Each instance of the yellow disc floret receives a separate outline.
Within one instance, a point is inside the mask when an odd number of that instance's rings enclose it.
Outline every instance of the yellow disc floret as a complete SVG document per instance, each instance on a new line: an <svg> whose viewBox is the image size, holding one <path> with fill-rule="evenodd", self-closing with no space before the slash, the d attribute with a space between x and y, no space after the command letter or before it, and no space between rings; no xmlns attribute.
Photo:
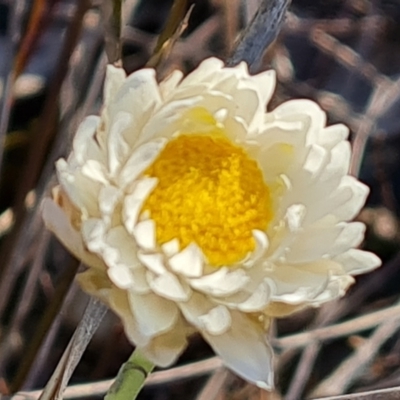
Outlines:
<svg viewBox="0 0 400 400"><path fill-rule="evenodd" d="M158 244L163 244L177 238L182 249L193 242L199 246L212 266L231 265L240 261L256 247L252 233L254 229L265 230L272 217L272 208L269 190L263 179L262 173L256 162L249 157L244 150L220 135L200 134L182 134L169 142L151 166L146 170L146 175L158 178L158 184L144 204L142 211L149 211L151 218L156 222L156 236Z"/></svg>

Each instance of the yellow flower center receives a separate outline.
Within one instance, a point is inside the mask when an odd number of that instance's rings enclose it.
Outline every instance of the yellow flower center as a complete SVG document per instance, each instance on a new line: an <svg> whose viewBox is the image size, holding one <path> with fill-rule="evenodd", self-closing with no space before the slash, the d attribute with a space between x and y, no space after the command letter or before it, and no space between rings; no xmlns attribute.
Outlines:
<svg viewBox="0 0 400 400"><path fill-rule="evenodd" d="M265 183L260 169L255 161L249 158L243 149L234 145L216 131L216 135L202 134L183 134L169 142L145 173L158 179L158 184L146 201L142 209L149 212L156 225L156 236L158 244L163 244L177 238L182 249L194 241L201 248L209 263L214 266L229 265L240 261L256 247L252 233L254 229L265 230L272 217L272 204L269 190Z"/></svg>

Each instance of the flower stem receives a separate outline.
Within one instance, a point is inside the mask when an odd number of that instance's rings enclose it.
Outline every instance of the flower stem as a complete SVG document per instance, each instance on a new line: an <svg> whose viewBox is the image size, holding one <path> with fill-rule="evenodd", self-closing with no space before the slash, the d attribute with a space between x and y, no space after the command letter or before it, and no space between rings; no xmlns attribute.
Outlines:
<svg viewBox="0 0 400 400"><path fill-rule="evenodd" d="M119 371L116 379L108 391L107 395L105 396L105 400L132 400L136 399L144 384L145 380L155 366L150 362L136 349L125 364L124 363Z"/></svg>

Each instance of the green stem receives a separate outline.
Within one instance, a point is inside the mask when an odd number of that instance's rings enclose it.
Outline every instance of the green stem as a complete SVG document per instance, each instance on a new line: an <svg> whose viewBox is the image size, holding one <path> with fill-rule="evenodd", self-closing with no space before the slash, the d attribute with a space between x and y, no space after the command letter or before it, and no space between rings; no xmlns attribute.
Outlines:
<svg viewBox="0 0 400 400"><path fill-rule="evenodd" d="M105 400L132 400L136 399L144 384L145 380L155 366L150 362L136 349L135 350L126 363L124 363L119 371L116 379L108 391L105 397Z"/></svg>

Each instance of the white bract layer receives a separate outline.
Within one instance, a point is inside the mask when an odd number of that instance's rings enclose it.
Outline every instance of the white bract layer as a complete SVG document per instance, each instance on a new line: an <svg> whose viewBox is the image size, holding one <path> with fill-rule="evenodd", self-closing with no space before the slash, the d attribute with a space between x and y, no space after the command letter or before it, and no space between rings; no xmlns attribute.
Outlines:
<svg viewBox="0 0 400 400"><path fill-rule="evenodd" d="M326 116L316 103L308 100L290 100L269 112L265 110L275 87L275 76L272 70L250 77L245 64L226 69L221 61L213 58L207 60L185 78L177 70L158 85L153 69L143 69L127 77L122 70L109 66L105 86L105 102L101 117L90 116L79 126L69 158L57 161L59 185L54 191L53 199L44 200L43 210L45 222L65 246L89 268L77 277L83 289L107 303L122 320L128 337L151 361L160 366L167 366L174 362L186 347L188 336L197 330L230 368L246 379L267 390L273 386L271 351L265 336L271 318L284 316L307 306L316 306L343 295L356 274L368 272L380 265L380 260L373 254L356 249L363 239L365 226L358 222L350 222L362 208L369 189L348 173L351 150L347 140L348 130L343 124L326 127ZM215 245L215 239L207 239L207 229L199 227L194 216L188 227L194 231L204 229L198 240L184 242L187 225L178 226L183 215L164 217L163 211L171 208L174 193L161 204L146 203L161 183L160 177L150 173L157 160L167 158L168 153L179 155L189 143L195 149L187 157L179 158L180 168L197 156L193 138L201 143L211 139L210 153L206 144L200 151L208 153L204 168L212 168L213 158L233 149L237 158L260 171L265 196L270 199L268 210L259 225L252 225L243 252L231 257L230 251ZM223 232L229 245L231 237L240 243L242 230L231 228L239 217L232 210L232 217L227 217L227 231L221 222L210 223L210 230ZM172 157L164 172L175 185L197 184L166 169L175 163ZM207 215L208 192L203 192L190 205ZM226 196L220 180L215 190L227 201L236 196ZM246 211L247 200L237 204L233 198L231 207ZM186 213L185 195L191 196L188 190L178 202ZM174 238L171 217L180 230ZM163 234L159 223L167 218ZM220 175L229 182L230 174Z"/></svg>

